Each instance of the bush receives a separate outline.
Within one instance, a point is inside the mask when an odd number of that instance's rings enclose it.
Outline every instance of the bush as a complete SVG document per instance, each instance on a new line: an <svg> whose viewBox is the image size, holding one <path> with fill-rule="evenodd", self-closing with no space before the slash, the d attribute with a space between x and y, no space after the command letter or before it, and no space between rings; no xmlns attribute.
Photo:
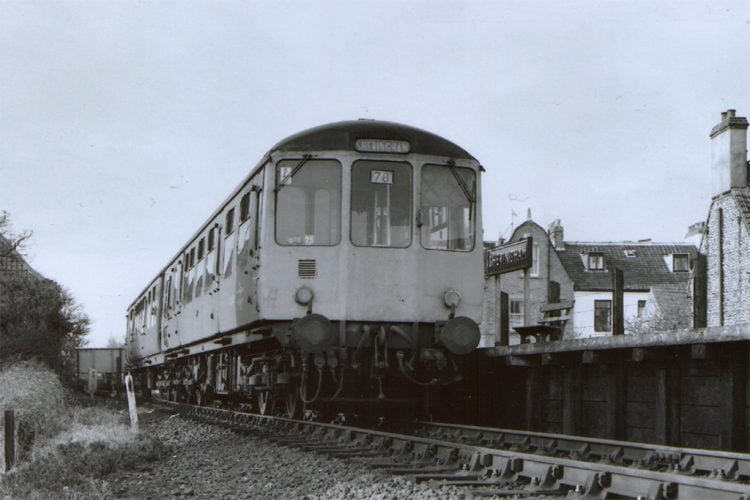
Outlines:
<svg viewBox="0 0 750 500"><path fill-rule="evenodd" d="M4 463L0 462L0 498L71 498L111 496L108 484L102 477L121 468L130 468L140 463L160 459L168 450L160 442L129 431L127 415L112 408L92 406L74 406L67 403L73 398L67 398L58 376L40 362L23 361L15 363L0 371L0 410L14 409L19 430L19 446L22 452L21 460L10 474L2 475ZM0 451L4 445L2 441L4 433L0 433ZM0 461L5 455L0 453Z"/></svg>
<svg viewBox="0 0 750 500"><path fill-rule="evenodd" d="M41 363L33 361L19 361L0 371L0 411L4 415L5 410L14 410L18 432L20 459L31 451L34 441L48 439L60 432L65 424L64 418L66 406L65 392L57 375ZM4 470L4 452L0 456L0 470ZM4 449L4 431L0 437L0 449Z"/></svg>
<svg viewBox="0 0 750 500"><path fill-rule="evenodd" d="M0 371L0 420L5 410L14 409L18 435L19 460L33 460L36 455L46 452L49 446L75 442L86 444L97 441L116 443L123 443L131 440L124 418L114 410L98 407L80 407L69 404L73 400L60 383L59 377L42 363L33 361L19 361ZM0 453L0 471L4 471L4 453ZM4 431L0 435L0 451L4 446Z"/></svg>
<svg viewBox="0 0 750 500"><path fill-rule="evenodd" d="M2 348L0 355L0 363L13 359L27 359L38 358L43 360L61 374L70 374L73 368L72 361L75 355L75 349L83 344L89 325L89 320L69 292L54 282L29 273L0 273L0 344Z"/></svg>

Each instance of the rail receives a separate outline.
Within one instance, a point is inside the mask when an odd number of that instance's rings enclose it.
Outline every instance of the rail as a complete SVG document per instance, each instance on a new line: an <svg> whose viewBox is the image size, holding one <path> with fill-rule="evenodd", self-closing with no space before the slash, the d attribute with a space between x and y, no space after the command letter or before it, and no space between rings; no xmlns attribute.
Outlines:
<svg viewBox="0 0 750 500"><path fill-rule="evenodd" d="M653 470L635 459L639 452L644 457L649 453L634 445L628 449L633 459L630 466L604 459L598 462L584 460L573 453L561 458L540 445L531 453L532 447L522 450L504 449L491 442L477 444L466 442L467 430L463 430L458 437L443 434L440 438L400 434L324 423L304 421L168 402L160 403L184 415L227 426L239 431L263 436L280 444L359 462L369 467L383 469L391 473L406 476L417 482L427 481L470 488L473 495L545 495L562 496L574 494L591 498L717 499L750 500L750 483L743 479L745 473L703 476L690 473L687 469ZM526 436L528 443L543 444L542 435ZM562 436L557 436L558 449L563 450L566 442ZM735 463L747 464L748 456L740 456ZM568 446L575 446L576 439L566 435ZM484 432L490 429L474 428L469 432ZM579 451L586 451L586 444L579 442ZM697 455L690 455L695 465ZM595 457L589 452L588 458Z"/></svg>
<svg viewBox="0 0 750 500"><path fill-rule="evenodd" d="M561 456L587 461L607 461L614 464L643 468L665 472L671 472L700 477L709 477L742 482L750 485L750 454L698 449L673 447L654 444L602 439L590 437L532 432L510 429L488 428L447 423L427 422L420 422L416 430L417 435L439 439L449 439L471 444L476 444L497 448Z"/></svg>

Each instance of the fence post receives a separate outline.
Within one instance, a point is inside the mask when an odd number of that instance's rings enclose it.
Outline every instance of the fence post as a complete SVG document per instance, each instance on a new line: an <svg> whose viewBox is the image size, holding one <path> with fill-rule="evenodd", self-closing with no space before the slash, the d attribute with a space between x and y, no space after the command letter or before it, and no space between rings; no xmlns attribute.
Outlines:
<svg viewBox="0 0 750 500"><path fill-rule="evenodd" d="M4 425L5 427L5 471L7 472L11 470L14 465L16 452L15 451L15 440L16 436L15 429L15 423L14 410L6 410L4 415L5 421Z"/></svg>

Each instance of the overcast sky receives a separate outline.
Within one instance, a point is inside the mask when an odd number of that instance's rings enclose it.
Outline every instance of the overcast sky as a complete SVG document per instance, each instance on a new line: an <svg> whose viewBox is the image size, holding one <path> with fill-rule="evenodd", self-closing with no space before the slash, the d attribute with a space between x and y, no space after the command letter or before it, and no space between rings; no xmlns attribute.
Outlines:
<svg viewBox="0 0 750 500"><path fill-rule="evenodd" d="M34 268L70 289L92 319L91 346L105 345L109 337L124 338L126 307L272 145L292 133L327 122L363 118L397 121L430 130L464 147L484 164L484 240L507 236L531 208L533 219L545 227L555 218L561 218L567 240L635 240L682 241L689 225L705 218L710 200L710 130L723 110L736 107L740 116L750 115L750 2L559 1L539 2L352 1L330 2L0 1L0 6L0 209L10 211L15 228L35 231L27 257Z"/></svg>

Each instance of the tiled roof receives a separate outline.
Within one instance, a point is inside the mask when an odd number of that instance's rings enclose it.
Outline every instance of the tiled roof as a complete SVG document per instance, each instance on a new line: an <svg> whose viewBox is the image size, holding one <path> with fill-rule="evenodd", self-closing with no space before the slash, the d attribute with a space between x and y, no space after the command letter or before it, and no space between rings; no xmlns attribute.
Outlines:
<svg viewBox="0 0 750 500"><path fill-rule="evenodd" d="M697 249L694 245L665 243L654 243L564 242L565 250L557 250L557 254L568 275L574 283L575 290L612 290L612 268L623 269L625 290L648 290L656 286L686 285L690 277L690 272L671 272L664 258L673 254L689 254L691 263L697 253ZM600 253L604 255L604 271L587 270L587 257L589 253ZM626 250L631 256L626 257Z"/></svg>
<svg viewBox="0 0 750 500"><path fill-rule="evenodd" d="M654 288L652 292L660 312L662 318L667 319L671 324L661 326L673 329L690 327L692 313L691 300L689 297L687 284L683 284L676 286L658 286Z"/></svg>
<svg viewBox="0 0 750 500"><path fill-rule="evenodd" d="M36 271L29 265L18 251L14 249L10 241L0 234L0 272L13 272L24 271L33 276L41 279L44 277Z"/></svg>

